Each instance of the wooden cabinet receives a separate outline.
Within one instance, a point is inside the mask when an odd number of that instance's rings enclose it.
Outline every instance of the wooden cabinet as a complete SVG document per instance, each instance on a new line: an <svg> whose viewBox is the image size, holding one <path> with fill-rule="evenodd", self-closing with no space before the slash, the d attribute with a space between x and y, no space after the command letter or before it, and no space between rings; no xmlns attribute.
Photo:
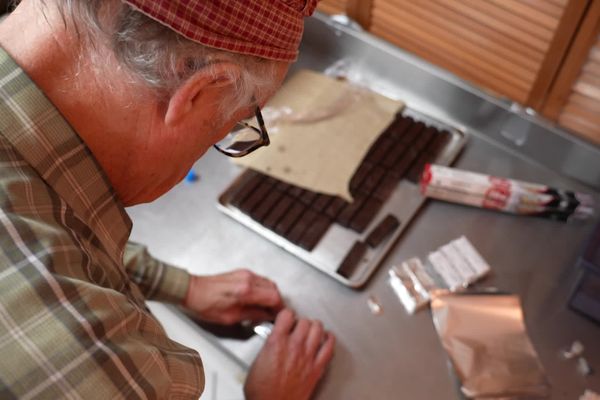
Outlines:
<svg viewBox="0 0 600 400"><path fill-rule="evenodd" d="M318 10L331 15L336 14L343 14L346 12L347 0L322 0L318 5Z"/></svg>
<svg viewBox="0 0 600 400"><path fill-rule="evenodd" d="M593 0L574 38L568 53L551 89L544 103L543 114L550 119L557 121L560 125L577 133L591 141L600 144L600 0Z"/></svg>
<svg viewBox="0 0 600 400"><path fill-rule="evenodd" d="M319 8L324 11L333 10L337 13L342 9L369 31L501 97L505 97L536 110L565 127L583 134L589 139L600 143L600 108L600 46L597 42L600 0L324 0ZM595 35L594 47L589 35ZM570 71L565 76L565 67Z"/></svg>

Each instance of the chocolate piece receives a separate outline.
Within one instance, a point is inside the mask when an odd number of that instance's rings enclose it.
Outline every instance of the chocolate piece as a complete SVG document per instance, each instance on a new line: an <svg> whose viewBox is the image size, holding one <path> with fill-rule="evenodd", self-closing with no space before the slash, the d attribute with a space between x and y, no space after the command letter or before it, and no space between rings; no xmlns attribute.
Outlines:
<svg viewBox="0 0 600 400"><path fill-rule="evenodd" d="M336 271L340 275L348 279L351 277L355 270L362 260L368 248L366 244L360 241L356 241L339 266Z"/></svg>
<svg viewBox="0 0 600 400"><path fill-rule="evenodd" d="M383 204L380 200L374 197L369 197L364 203L360 209L353 217L350 223L350 228L360 233L362 233L369 224L373 219L380 209Z"/></svg>
<svg viewBox="0 0 600 400"><path fill-rule="evenodd" d="M294 197L298 197L302 195L304 190L296 186L290 185L290 189L288 191L289 194Z"/></svg>
<svg viewBox="0 0 600 400"><path fill-rule="evenodd" d="M334 197L333 201L328 206L325 211L325 215L330 218L332 219L336 219L340 213L349 203L348 203L344 200L338 197Z"/></svg>
<svg viewBox="0 0 600 400"><path fill-rule="evenodd" d="M394 141L387 136L381 136L371 147L364 159L372 163L379 163L385 156L394 143Z"/></svg>
<svg viewBox="0 0 600 400"><path fill-rule="evenodd" d="M312 210L308 208L305 211L296 222L292 228L285 237L292 243L297 244L304 233L313 222L315 221L319 214Z"/></svg>
<svg viewBox="0 0 600 400"><path fill-rule="evenodd" d="M275 206L268 214L262 223L265 226L270 229L273 229L282 218L288 211L291 207L294 201L292 197L284 193L282 197L279 201Z"/></svg>
<svg viewBox="0 0 600 400"><path fill-rule="evenodd" d="M396 164L392 168L394 175L399 177L399 179L404 177L418 153L413 149L409 148L404 157Z"/></svg>
<svg viewBox="0 0 600 400"><path fill-rule="evenodd" d="M415 143L414 146L415 149L420 152L424 150L433 139L435 139L436 133L436 129L432 127L428 127L428 128L421 132L421 133Z"/></svg>
<svg viewBox="0 0 600 400"><path fill-rule="evenodd" d="M306 206L301 203L296 201L288 211L281 219L277 224L275 228L275 232L283 236L287 235L306 208Z"/></svg>
<svg viewBox="0 0 600 400"><path fill-rule="evenodd" d="M394 124L391 130L391 136L394 140L398 140L404 135L405 135L408 129L414 122L413 118L407 117L402 117L397 119Z"/></svg>
<svg viewBox="0 0 600 400"><path fill-rule="evenodd" d="M313 221L308 228L303 234L299 242L299 246L309 251L311 251L321 239L331 225L331 220L326 217L322 215L318 215Z"/></svg>
<svg viewBox="0 0 600 400"><path fill-rule="evenodd" d="M319 194L318 196L312 204L312 207L315 211L319 212L323 212L328 206L333 199L333 196L331 196L323 194Z"/></svg>
<svg viewBox="0 0 600 400"><path fill-rule="evenodd" d="M242 202L239 207L244 213L249 214L254 210L267 195L274 185L274 180L271 178L267 178L261 182L257 188Z"/></svg>
<svg viewBox="0 0 600 400"><path fill-rule="evenodd" d="M288 191L291 187L292 186L282 181L278 181L278 182L276 185L276 189L281 191L284 192Z"/></svg>
<svg viewBox="0 0 600 400"><path fill-rule="evenodd" d="M425 126L422 122L418 122L414 124L410 126L410 128L406 130L405 134L401 136L400 140L404 143L409 145L413 143L417 140L418 136L425 127Z"/></svg>
<svg viewBox="0 0 600 400"><path fill-rule="evenodd" d="M404 142L397 141L390 150L387 154L385 158L381 161L381 165L386 168L389 168L396 164L399 159L401 158L405 151L407 146Z"/></svg>
<svg viewBox="0 0 600 400"><path fill-rule="evenodd" d="M245 200L266 177L252 170L247 170L244 174L240 179L241 181L238 185L238 189L232 196L231 200L231 204L237 207Z"/></svg>
<svg viewBox="0 0 600 400"><path fill-rule="evenodd" d="M386 171L381 167L377 166L372 169L363 182L360 188L360 192L369 195L374 191L381 181Z"/></svg>
<svg viewBox="0 0 600 400"><path fill-rule="evenodd" d="M415 145L415 149L420 152L420 154L411 167L407 175L408 180L414 183L419 183L421 175L424 168L425 164L431 161L431 157L430 154L424 151L436 140L435 128L427 128L421 135L419 139Z"/></svg>
<svg viewBox="0 0 600 400"><path fill-rule="evenodd" d="M318 194L318 193L312 191L306 190L305 189L300 197L300 201L307 205L311 205L313 201L317 198Z"/></svg>
<svg viewBox="0 0 600 400"><path fill-rule="evenodd" d="M350 191L354 194L360 186L369 173L373 167L372 163L366 162L362 162L354 174L349 184Z"/></svg>
<svg viewBox="0 0 600 400"><path fill-rule="evenodd" d="M437 134L435 140L427 147L426 151L433 156L431 160L435 160L437 157L445 147L451 138L451 134L446 131L442 131Z"/></svg>
<svg viewBox="0 0 600 400"><path fill-rule="evenodd" d="M353 202L348 204L340 213L336 219L336 222L345 227L350 227L350 222L354 216L360 209L366 200L367 196L363 195L359 195L355 197Z"/></svg>
<svg viewBox="0 0 600 400"><path fill-rule="evenodd" d="M407 180L408 180L414 183L419 183L421 178L422 173L426 164L430 161L431 155L427 153L422 153L419 157L413 164L410 169L406 176Z"/></svg>
<svg viewBox="0 0 600 400"><path fill-rule="evenodd" d="M394 215L388 214L370 233L366 239L366 242L370 247L375 248L377 247L390 235L400 226L400 222Z"/></svg>
<svg viewBox="0 0 600 400"><path fill-rule="evenodd" d="M373 195L380 200L383 201L387 200L398 184L399 179L395 175L390 172L388 172L383 178L376 190L374 191Z"/></svg>
<svg viewBox="0 0 600 400"><path fill-rule="evenodd" d="M281 198L283 196L283 192L276 190L270 190L266 197L261 201L255 209L250 212L250 216L255 220L262 223L265 218Z"/></svg>

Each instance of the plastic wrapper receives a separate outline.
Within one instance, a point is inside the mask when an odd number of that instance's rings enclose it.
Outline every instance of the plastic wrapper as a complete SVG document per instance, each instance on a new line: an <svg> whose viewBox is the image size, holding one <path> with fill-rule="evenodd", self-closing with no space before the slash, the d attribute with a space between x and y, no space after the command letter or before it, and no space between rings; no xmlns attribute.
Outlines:
<svg viewBox="0 0 600 400"><path fill-rule="evenodd" d="M587 194L557 189L544 185L520 181L460 170L442 166L428 164L422 174L421 187L422 192L426 197L478 207L498 210L509 213L536 216L565 221L573 219L588 219L594 215L593 198Z"/></svg>
<svg viewBox="0 0 600 400"><path fill-rule="evenodd" d="M487 263L466 237L463 236L443 246L439 249L429 254L428 258L429 264L425 266L419 258L412 258L389 270L390 284L405 308L411 314L428 304L433 294L447 292L455 292L463 290L489 273L491 269Z"/></svg>

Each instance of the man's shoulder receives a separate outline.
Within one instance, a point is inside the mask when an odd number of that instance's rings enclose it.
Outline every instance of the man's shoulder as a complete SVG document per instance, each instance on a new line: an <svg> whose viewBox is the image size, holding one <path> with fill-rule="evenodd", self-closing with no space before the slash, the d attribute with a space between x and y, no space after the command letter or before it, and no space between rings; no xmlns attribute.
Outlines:
<svg viewBox="0 0 600 400"><path fill-rule="evenodd" d="M0 134L0 230L4 231L0 236L0 269L4 269L27 264L33 259L51 272L89 281L90 270L101 269L102 264L107 269L110 258L101 250L93 231L73 210L18 153ZM119 280L119 274L115 274L115 280Z"/></svg>

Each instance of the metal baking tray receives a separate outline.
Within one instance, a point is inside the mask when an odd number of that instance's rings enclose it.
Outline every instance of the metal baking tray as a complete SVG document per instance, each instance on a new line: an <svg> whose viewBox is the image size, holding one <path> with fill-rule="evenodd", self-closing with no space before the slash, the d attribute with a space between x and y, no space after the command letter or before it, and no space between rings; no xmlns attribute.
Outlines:
<svg viewBox="0 0 600 400"><path fill-rule="evenodd" d="M241 174L221 195L218 200L218 208L226 214L326 274L347 286L354 288L358 288L364 285L380 264L404 231L426 200L420 192L419 186L405 179L401 180L389 198L368 227L360 234L334 223L313 250L309 252L294 244L255 221L235 207L231 205L230 201L240 182ZM349 279L335 272L356 240L364 240L373 228L388 214L394 215L401 223L399 228L375 249L369 248ZM435 164L448 165L454 162L467 142L467 135L464 131L438 121L412 108L405 107L402 114L441 130L445 130L451 133L451 139L435 160Z"/></svg>

